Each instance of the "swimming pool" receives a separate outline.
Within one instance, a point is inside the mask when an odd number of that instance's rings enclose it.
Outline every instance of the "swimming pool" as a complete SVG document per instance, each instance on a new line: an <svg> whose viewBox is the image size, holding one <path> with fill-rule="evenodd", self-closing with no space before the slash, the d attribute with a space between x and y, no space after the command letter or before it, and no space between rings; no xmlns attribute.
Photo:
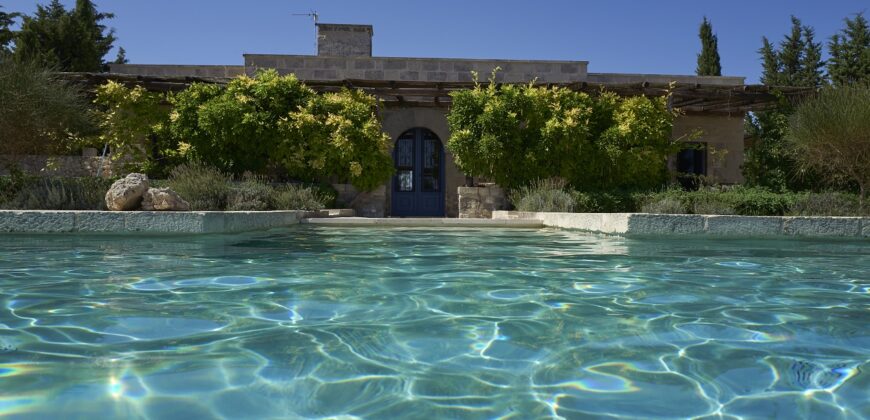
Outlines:
<svg viewBox="0 0 870 420"><path fill-rule="evenodd" d="M682 418L696 416L856 419L870 415L870 243L858 241L666 239L625 239L554 230L331 228L304 226L258 233L175 237L55 236L0 236L0 415L24 418L279 418L344 416L366 418L579 418Z"/></svg>

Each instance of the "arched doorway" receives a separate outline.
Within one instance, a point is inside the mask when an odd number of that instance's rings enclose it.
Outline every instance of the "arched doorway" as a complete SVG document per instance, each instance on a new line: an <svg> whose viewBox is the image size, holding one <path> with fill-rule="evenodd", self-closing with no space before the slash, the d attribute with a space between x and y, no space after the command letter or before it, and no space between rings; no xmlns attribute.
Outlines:
<svg viewBox="0 0 870 420"><path fill-rule="evenodd" d="M391 216L421 216L444 217L444 153L441 141L432 131L424 128L414 128L403 133L396 141L394 149L394 158L395 174L393 178L391 197Z"/></svg>

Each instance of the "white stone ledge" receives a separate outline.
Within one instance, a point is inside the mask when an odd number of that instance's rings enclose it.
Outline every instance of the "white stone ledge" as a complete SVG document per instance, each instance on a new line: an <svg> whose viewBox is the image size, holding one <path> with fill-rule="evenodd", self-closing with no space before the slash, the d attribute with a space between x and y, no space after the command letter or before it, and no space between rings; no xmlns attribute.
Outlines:
<svg viewBox="0 0 870 420"><path fill-rule="evenodd" d="M311 215L311 212L299 211L227 212L155 212L59 211L23 210L0 210L0 232L17 233L48 233L71 232L94 233L120 233L133 232L156 233L213 233L238 232L267 229L298 224L300 220Z"/></svg>
<svg viewBox="0 0 870 420"><path fill-rule="evenodd" d="M374 218L352 217L344 217L342 218L308 218L301 222L305 224L332 226L351 226L372 227L377 226L400 227L503 227L526 228L541 228L545 226L542 221L533 219L525 220L493 219L469 219L447 218Z"/></svg>
<svg viewBox="0 0 870 420"><path fill-rule="evenodd" d="M640 235L700 235L746 237L771 237L780 236L870 238L870 218L852 217L821 217L702 215L679 215L635 213L558 213L536 212L494 211L492 218L498 220L540 220L545 226L627 236Z"/></svg>

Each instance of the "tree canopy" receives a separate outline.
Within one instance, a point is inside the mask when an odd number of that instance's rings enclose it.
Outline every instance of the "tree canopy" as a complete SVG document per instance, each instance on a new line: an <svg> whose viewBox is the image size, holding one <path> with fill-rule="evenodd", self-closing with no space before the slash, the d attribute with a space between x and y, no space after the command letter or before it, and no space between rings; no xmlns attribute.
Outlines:
<svg viewBox="0 0 870 420"><path fill-rule="evenodd" d="M43 66L63 71L84 72L97 72L102 70L105 64L104 57L110 51L115 40L114 31L101 24L104 20L113 18L112 14L98 12L92 0L77 0L74 10L67 11L59 0L53 0L47 6L39 4L33 16L23 16L21 28L15 36L15 45L14 56L20 62L33 62Z"/></svg>
<svg viewBox="0 0 870 420"><path fill-rule="evenodd" d="M854 83L870 83L870 26L863 14L859 14L853 19L845 18L846 27L839 33L834 35L828 44L831 57L828 63L828 72L832 81L836 85L846 85Z"/></svg>
<svg viewBox="0 0 870 420"><path fill-rule="evenodd" d="M698 54L697 63L696 74L700 76L721 76L722 70L720 60L720 56L718 52L718 38L713 32L712 24L705 16L700 27L699 34L702 46L701 53Z"/></svg>
<svg viewBox="0 0 870 420"><path fill-rule="evenodd" d="M14 37L14 32L10 29L16 18L20 17L20 14L16 13L7 13L0 10L0 55L11 53L10 45ZM1 5L0 9L2 9Z"/></svg>
<svg viewBox="0 0 870 420"><path fill-rule="evenodd" d="M793 112L793 105L783 100L772 110L755 113L749 117L747 128L748 134L756 139L754 145L747 149L743 172L748 184L766 187L778 190L790 189L801 190L816 187L815 178L801 170L796 161L794 151L785 141L789 115ZM811 27L804 26L799 19L793 16L791 30L777 47L764 36L759 52L763 67L761 82L769 86L797 86L818 88L826 84L823 72L824 64L821 58L822 45L814 40L815 32Z"/></svg>

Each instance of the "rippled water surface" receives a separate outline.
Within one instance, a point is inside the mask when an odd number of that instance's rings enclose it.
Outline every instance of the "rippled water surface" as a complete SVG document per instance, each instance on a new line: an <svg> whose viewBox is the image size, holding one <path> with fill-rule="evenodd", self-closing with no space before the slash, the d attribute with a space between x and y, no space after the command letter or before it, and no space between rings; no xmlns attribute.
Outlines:
<svg viewBox="0 0 870 420"><path fill-rule="evenodd" d="M225 418L599 418L783 418L856 419L870 417L870 242L677 239L625 239L549 230L435 230L301 227L242 235L173 237L0 236L0 414L18 418Z"/></svg>

